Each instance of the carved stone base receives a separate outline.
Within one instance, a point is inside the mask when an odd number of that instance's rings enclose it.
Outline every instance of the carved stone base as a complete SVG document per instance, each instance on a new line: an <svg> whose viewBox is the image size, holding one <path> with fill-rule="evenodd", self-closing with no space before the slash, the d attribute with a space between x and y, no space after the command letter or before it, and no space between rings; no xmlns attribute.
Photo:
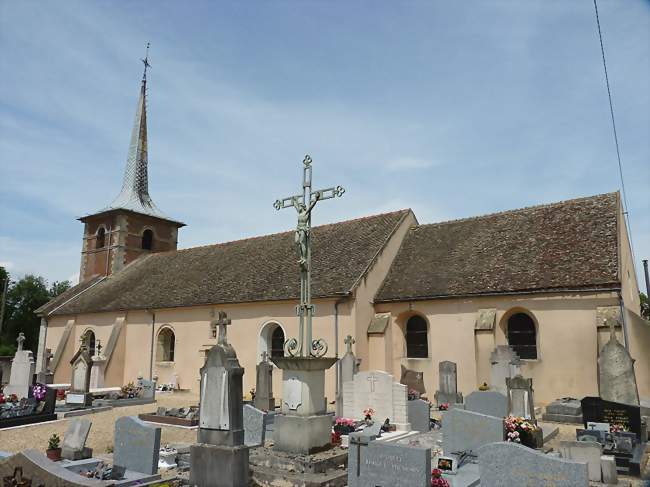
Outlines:
<svg viewBox="0 0 650 487"><path fill-rule="evenodd" d="M274 442L273 448L280 451L302 454L311 454L324 449L330 445L333 416L329 415L299 416L280 414L276 414L274 426L273 440Z"/></svg>

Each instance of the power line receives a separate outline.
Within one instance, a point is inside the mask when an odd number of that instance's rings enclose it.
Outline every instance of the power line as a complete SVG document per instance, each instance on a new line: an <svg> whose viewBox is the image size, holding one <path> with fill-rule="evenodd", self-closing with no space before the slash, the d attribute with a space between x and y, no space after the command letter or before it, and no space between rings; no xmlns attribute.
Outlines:
<svg viewBox="0 0 650 487"><path fill-rule="evenodd" d="M634 247L632 235L632 230L630 222L629 210L625 185L619 145L615 121L611 92L607 68L604 48L601 28L597 4L597 0L593 0L601 50L602 59L604 70L610 110L612 124L619 170L623 200L624 217L627 223L627 227L630 238L630 245L632 254L633 268L636 273L636 265Z"/></svg>

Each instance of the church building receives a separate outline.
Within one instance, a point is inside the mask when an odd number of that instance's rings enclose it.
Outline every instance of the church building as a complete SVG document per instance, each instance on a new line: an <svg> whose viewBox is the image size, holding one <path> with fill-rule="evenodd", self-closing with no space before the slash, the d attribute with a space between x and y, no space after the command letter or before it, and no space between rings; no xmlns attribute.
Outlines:
<svg viewBox="0 0 650 487"><path fill-rule="evenodd" d="M449 360L458 363L458 391L467 394L490 379L490 355L497 345L509 344L523 360L522 374L532 378L537 402L549 402L559 397L598 395L597 357L608 336L605 319L617 319L619 339L634 357L640 397L650 397L650 324L640 317L639 292L619 193L611 193L487 215L433 224L420 223L409 208L312 228L312 299L315 306L313 334L327 343L327 356L342 356L346 336L352 335L361 370L381 369L399 378L402 366L422 372L430 400L438 386L438 362ZM301 293L293 231L178 250L178 231L184 224L159 210L148 193L146 74L142 81L122 188L111 205L78 219L84 224L79 283L42 307L37 370L41 370L47 348L54 354L50 364L56 384L70 382L70 360L82 342L106 358L105 386L121 386L142 376L198 392L200 367L217 338L213 322L222 310L233 320L227 335L245 369L244 392L255 387L255 366L265 351L272 357L284 355L285 342L299 333L296 307ZM333 401L339 388L334 366L326 374L326 396ZM274 371L274 395L281 396L281 370Z"/></svg>

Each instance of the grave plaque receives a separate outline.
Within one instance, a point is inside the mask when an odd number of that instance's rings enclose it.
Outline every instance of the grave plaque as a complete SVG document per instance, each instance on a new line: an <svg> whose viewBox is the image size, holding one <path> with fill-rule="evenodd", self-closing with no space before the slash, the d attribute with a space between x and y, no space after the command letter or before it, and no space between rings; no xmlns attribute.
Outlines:
<svg viewBox="0 0 650 487"><path fill-rule="evenodd" d="M641 432L641 424L640 407L631 405L613 402L604 400L598 397L584 397L581 402L583 418L585 429L588 422L593 422L608 423L611 425L621 425L625 431L629 431L635 433L640 440Z"/></svg>
<svg viewBox="0 0 650 487"><path fill-rule="evenodd" d="M283 391L285 396L283 399L289 410L295 411L302 403L302 388L300 380L296 377L289 377L284 383Z"/></svg>
<svg viewBox="0 0 650 487"><path fill-rule="evenodd" d="M589 487L589 482L587 465L546 455L524 446L510 442L502 442L485 445L479 449L478 454L481 485L492 486L561 487Z"/></svg>
<svg viewBox="0 0 650 487"><path fill-rule="evenodd" d="M369 441L368 446L353 444L349 450L348 461L348 487L431 487L431 449L420 448Z"/></svg>

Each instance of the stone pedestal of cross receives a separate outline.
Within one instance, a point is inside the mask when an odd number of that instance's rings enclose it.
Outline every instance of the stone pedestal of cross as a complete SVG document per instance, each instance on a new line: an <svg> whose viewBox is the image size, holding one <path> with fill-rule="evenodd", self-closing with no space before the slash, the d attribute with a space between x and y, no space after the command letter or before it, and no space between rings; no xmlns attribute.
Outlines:
<svg viewBox="0 0 650 487"><path fill-rule="evenodd" d="M285 350L292 356L323 356L328 348L322 339L312 341L312 317L314 313L314 307L311 303L311 213L318 201L329 199L342 196L346 190L340 186L332 187L325 189L312 191L312 158L307 154L303 161L303 193L277 200L274 204L276 210L292 207L297 211L298 220L295 235L295 241L299 257L298 262L300 270L300 303L297 308L297 314L299 318L299 339L292 338L285 343Z"/></svg>

